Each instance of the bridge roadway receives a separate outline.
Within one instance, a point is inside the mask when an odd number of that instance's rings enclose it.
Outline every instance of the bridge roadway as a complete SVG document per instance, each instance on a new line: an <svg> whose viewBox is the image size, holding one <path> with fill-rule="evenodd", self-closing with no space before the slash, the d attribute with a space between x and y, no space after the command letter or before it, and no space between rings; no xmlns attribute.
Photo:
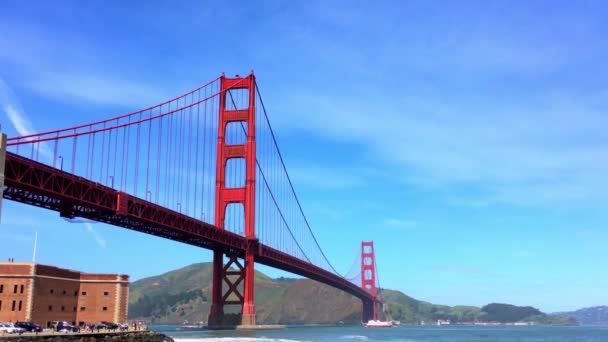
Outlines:
<svg viewBox="0 0 608 342"><path fill-rule="evenodd" d="M5 190L2 196L7 199L56 211L63 217L81 217L161 237L208 249L220 249L226 252L232 252L242 257L247 248L254 248L256 262L313 279L344 291L368 303L374 303L372 295L359 286L331 272L254 240L249 240L242 236L216 227L210 224L117 190L10 152L6 152L5 169Z"/></svg>

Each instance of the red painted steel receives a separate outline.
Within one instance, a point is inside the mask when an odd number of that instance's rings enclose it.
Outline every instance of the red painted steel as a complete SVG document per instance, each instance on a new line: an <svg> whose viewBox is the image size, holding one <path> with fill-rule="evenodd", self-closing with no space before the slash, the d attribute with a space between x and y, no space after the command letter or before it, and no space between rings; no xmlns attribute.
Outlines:
<svg viewBox="0 0 608 342"><path fill-rule="evenodd" d="M235 272L240 273L239 280L244 282L242 296L237 287L228 282L229 288L225 295L222 289L223 283L227 281L226 274L226 266L220 275L214 271L220 267L214 267L213 286L218 288L213 290L212 306L209 319L210 325L224 325L224 306L234 304L242 305L242 316L241 325L255 325L254 286L254 260L255 250L249 247L253 244L257 244L255 229L255 177L256 173L255 114L255 77L252 73L246 77L227 78L224 76L220 76L220 92L216 176L215 225L221 229L225 229L225 217L228 204L238 203L243 205L244 211L245 238L247 239L247 247L244 251L244 267L240 267ZM226 169L228 160L234 158L244 158L246 167L244 188L226 188ZM246 128L247 139L245 144L237 145L229 145L226 140L226 130L229 122L239 122ZM227 109L227 91L245 89L249 92L249 102L246 109ZM219 265L223 260L223 253L214 253L214 265ZM227 301L228 296L233 292L239 299L239 301ZM236 263L231 258L228 265Z"/></svg>
<svg viewBox="0 0 608 342"><path fill-rule="evenodd" d="M198 246L210 249L217 247L227 250L245 250L247 243L246 238L231 232L218 229L212 225L131 195L116 190L103 185L12 153L8 151L5 166L5 182L6 190L3 196L8 199L56 211L65 217L82 217Z"/></svg>
<svg viewBox="0 0 608 342"><path fill-rule="evenodd" d="M5 187L4 198L15 201L56 211L66 217L82 217L216 251L232 251L242 258L247 248L256 252L253 261L316 280L349 293L365 301L373 301L371 294L346 279L319 267L270 247L253 243L244 237L127 194L15 154L7 151L5 167ZM222 289L214 286L213 291Z"/></svg>
<svg viewBox="0 0 608 342"><path fill-rule="evenodd" d="M243 258L247 247L255 252L253 261L316 280L331 286L338 288L363 300L373 300L371 294L341 276L268 246L257 244L241 236L179 213L100 184L71 174L7 151L5 167L5 187L4 198L23 203L59 212L62 216L73 217L82 217L212 250L231 251Z"/></svg>
<svg viewBox="0 0 608 342"><path fill-rule="evenodd" d="M374 246L373 241L366 242L362 240L361 247L361 286L364 290L369 292L373 298L375 303L377 294L376 282L375 265L375 257ZM375 321L377 318L376 306L372 304L372 316ZM364 316L366 311L365 306L365 302L364 305Z"/></svg>

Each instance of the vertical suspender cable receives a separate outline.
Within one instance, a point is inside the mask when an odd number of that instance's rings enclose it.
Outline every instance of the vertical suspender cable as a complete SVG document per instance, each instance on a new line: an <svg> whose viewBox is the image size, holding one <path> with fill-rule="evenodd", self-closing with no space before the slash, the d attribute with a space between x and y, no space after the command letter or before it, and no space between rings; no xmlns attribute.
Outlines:
<svg viewBox="0 0 608 342"><path fill-rule="evenodd" d="M150 162L151 153L150 155L151 148L152 125L152 120L148 120L148 136L147 157L146 175L145 188L145 196L146 200L152 202L152 196L150 193L150 197L148 200L149 186ZM152 110L150 110L149 116L151 119L152 115Z"/></svg>
<svg viewBox="0 0 608 342"><path fill-rule="evenodd" d="M194 180L194 188L193 217L196 218L197 216L197 206L198 184L198 168L199 152L198 154L200 139L199 141L200 125L200 90L198 90L197 102L199 102L197 105L196 123L195 127L196 131L195 144L195 160L194 165L195 163Z"/></svg>

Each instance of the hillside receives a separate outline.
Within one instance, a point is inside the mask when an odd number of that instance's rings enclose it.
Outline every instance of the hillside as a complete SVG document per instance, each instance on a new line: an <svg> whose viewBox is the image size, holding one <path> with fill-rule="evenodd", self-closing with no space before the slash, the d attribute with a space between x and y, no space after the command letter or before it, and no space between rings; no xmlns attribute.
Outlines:
<svg viewBox="0 0 608 342"><path fill-rule="evenodd" d="M601 325L605 326L608 325L608 306L597 306L580 309L575 311L558 313L557 315L567 316L577 320L580 324L585 325Z"/></svg>
<svg viewBox="0 0 608 342"><path fill-rule="evenodd" d="M498 322L502 323L519 322L534 322L538 324L559 325L576 325L578 321L560 315L556 316L547 315L532 307L520 307L512 305L492 303L480 308L473 306L452 306L438 305L414 299L398 291L388 290L382 290L382 299L387 305L387 315L393 319L408 323L433 322L440 320L449 320L454 323L471 322Z"/></svg>
<svg viewBox="0 0 608 342"><path fill-rule="evenodd" d="M255 300L258 322L268 324L298 324L321 323L359 323L361 318L361 304L359 300L343 292L312 280L284 278L273 279L256 271L255 284ZM198 263L157 276L142 279L131 284L129 304L129 318L144 318L155 323L180 323L185 320L194 321L206 321L210 305L212 269L211 263ZM448 319L454 322L487 321L511 322L516 321L532 321L544 324L576 324L574 320L556 316L548 316L531 307L520 307L504 304L490 304L481 308L470 306L451 306L438 305L414 299L398 291L383 289L381 295L388 318L410 324L418 324L423 321L429 323L441 319ZM232 311L228 307L226 312Z"/></svg>
<svg viewBox="0 0 608 342"><path fill-rule="evenodd" d="M197 263L158 276L148 277L132 283L130 287L129 306L129 317L144 317L156 322L171 323L180 323L185 320L194 321L206 320L210 305L212 273L212 263ZM256 271L255 283L256 299L256 305L267 302L270 297L280 294L282 289L288 286L288 282L275 281L263 274Z"/></svg>

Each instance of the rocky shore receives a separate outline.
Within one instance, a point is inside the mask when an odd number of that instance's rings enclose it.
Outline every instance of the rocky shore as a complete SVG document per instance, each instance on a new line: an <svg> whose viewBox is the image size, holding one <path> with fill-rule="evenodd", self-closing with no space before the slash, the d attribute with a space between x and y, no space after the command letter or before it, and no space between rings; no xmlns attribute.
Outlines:
<svg viewBox="0 0 608 342"><path fill-rule="evenodd" d="M41 341L50 342L98 342L102 341L125 342L175 342L172 338L163 334L148 331L142 332L126 332L104 333L94 333L56 334L40 334L36 335L32 334L10 335L0 336L0 342L10 341L11 342L37 342Z"/></svg>

